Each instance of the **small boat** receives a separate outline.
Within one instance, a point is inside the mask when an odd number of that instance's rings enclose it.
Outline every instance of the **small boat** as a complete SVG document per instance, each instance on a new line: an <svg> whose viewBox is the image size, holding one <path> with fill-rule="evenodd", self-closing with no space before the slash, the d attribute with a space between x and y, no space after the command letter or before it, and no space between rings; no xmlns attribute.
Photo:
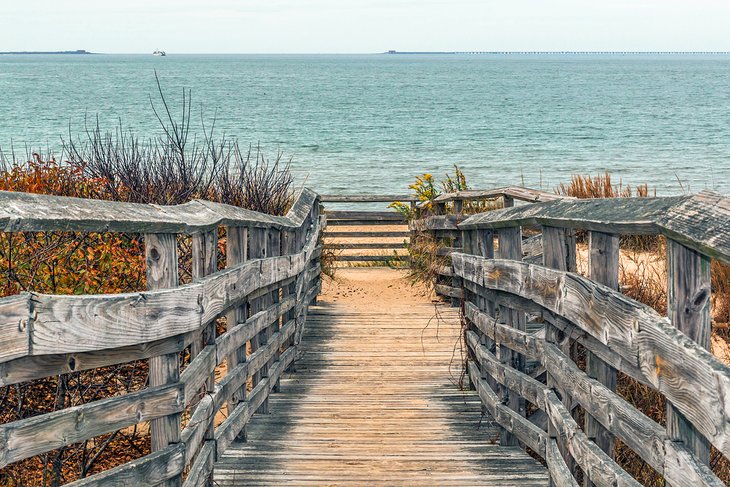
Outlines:
<svg viewBox="0 0 730 487"><path fill-rule="evenodd" d="M166 56L166 52L158 49L153 52L154 57L155 56L159 56L163 57Z"/></svg>

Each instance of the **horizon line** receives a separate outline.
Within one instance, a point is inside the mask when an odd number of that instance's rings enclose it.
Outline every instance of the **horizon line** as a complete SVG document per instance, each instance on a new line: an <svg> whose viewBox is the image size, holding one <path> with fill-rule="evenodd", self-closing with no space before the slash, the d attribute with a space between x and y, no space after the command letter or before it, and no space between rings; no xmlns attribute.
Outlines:
<svg viewBox="0 0 730 487"><path fill-rule="evenodd" d="M461 54L476 55L619 55L723 55L730 54L730 50L690 50L686 51L680 50L463 50L441 51L409 51L387 50L372 52L172 52L173 55L384 55L457 55ZM82 50L51 50L1 51L0 55L22 55L27 54L46 55L152 55L152 52L111 52Z"/></svg>

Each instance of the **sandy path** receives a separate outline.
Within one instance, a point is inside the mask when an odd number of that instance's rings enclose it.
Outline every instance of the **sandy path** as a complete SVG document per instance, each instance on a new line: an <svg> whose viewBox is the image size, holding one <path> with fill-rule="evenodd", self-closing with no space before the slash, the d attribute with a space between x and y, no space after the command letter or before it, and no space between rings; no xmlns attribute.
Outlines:
<svg viewBox="0 0 730 487"><path fill-rule="evenodd" d="M437 298L432 295L421 285L412 286L406 278L407 271L403 270L381 267L370 267L368 268L341 268L337 270L334 280L324 276L322 293L318 299L324 302L346 304L349 308L355 310L361 310L403 307L415 304L430 303Z"/></svg>

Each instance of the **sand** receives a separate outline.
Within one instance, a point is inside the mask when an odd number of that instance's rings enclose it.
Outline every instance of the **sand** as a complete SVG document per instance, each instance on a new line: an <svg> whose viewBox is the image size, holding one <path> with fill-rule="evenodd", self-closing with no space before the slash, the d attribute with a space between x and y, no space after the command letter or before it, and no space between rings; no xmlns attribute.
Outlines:
<svg viewBox="0 0 730 487"><path fill-rule="evenodd" d="M415 304L430 303L438 299L423 286L419 284L413 285L406 279L407 271L403 270L384 267L369 267L367 268L342 268L337 270L333 279L324 276L322 293L318 299L323 303L332 303L345 304L352 309L359 311L367 310L375 307L398 308Z"/></svg>

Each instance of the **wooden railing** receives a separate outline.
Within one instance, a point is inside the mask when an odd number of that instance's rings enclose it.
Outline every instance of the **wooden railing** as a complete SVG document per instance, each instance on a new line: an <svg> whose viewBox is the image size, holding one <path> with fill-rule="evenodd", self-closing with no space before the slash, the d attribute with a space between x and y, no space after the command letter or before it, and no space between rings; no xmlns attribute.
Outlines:
<svg viewBox="0 0 730 487"><path fill-rule="evenodd" d="M138 391L0 425L0 467L62 447L145 422L150 424L152 454L78 481L72 485L182 485L200 485L208 485L213 463L235 438L243 436L245 425L256 411L266 412L269 393L277 388L279 377L295 358L308 306L320 290L319 237L326 219L319 212L319 196L305 188L285 217L277 217L201 200L170 207L0 192L0 232L126 232L144 235L148 291L113 295L48 295L31 292L0 299L0 387L44 377L149 359L149 385ZM192 235L192 283L179 286L177 239L179 234ZM217 270L218 228L226 227L226 269ZM217 426L213 418L226 403L229 411L225 420ZM227 330L216 337L216 319L227 317ZM181 370L181 354L189 347L190 363ZM216 380L215 373L223 370L225 375Z"/></svg>
<svg viewBox="0 0 730 487"><path fill-rule="evenodd" d="M336 260L340 262L356 262L385 263L393 261L396 254L400 256L398 260L407 261L407 241L410 235L407 228L408 221L402 214L392 210L379 209L337 210L328 208L327 203L351 206L371 205L378 203L406 202L415 207L416 197L407 195L322 195L321 200L324 205L328 223L328 230L325 235L327 246L335 252ZM364 228L352 230L355 226ZM391 228L383 230L384 225Z"/></svg>
<svg viewBox="0 0 730 487"><path fill-rule="evenodd" d="M502 209L475 215L458 224L463 250L450 255L466 322L465 340L469 350L468 373L486 408L502 428L501 443L526 446L546 460L554 485L576 485L581 475L588 486L640 485L612 458L617 439L632 450L672 486L724 485L708 467L711 446L730 459L730 369L710 353L710 263L713 258L730 264L730 199L708 192L692 196L590 200L562 200ZM668 318L622 294L618 289L620 235L665 235L667 242ZM666 426L653 421L615 391L618 372L651 388L667 399ZM522 229L526 226L541 228L542 263L524 261ZM575 273L575 230L587 230L589 251L589 278ZM577 364L572 354L577 343L587 351L587 364ZM546 416L546 429L527 417L528 409ZM577 420L580 408L585 412L585 422Z"/></svg>
<svg viewBox="0 0 730 487"><path fill-rule="evenodd" d="M464 214L465 204L477 207L487 205L502 208L514 207L516 201L527 203L535 203L558 200L566 198L548 192L515 186L481 190L472 190L441 194L431 202L419 202L416 218L409 223L412 233L428 234L439 245L438 254L447 257L462 250L462 235L458 224L468 217ZM459 277L453 275L451 265L444 265L439 267L434 289L438 295L451 298L454 305L458 305L461 294ZM539 238L525 242L523 250L526 257L534 257L542 252Z"/></svg>

